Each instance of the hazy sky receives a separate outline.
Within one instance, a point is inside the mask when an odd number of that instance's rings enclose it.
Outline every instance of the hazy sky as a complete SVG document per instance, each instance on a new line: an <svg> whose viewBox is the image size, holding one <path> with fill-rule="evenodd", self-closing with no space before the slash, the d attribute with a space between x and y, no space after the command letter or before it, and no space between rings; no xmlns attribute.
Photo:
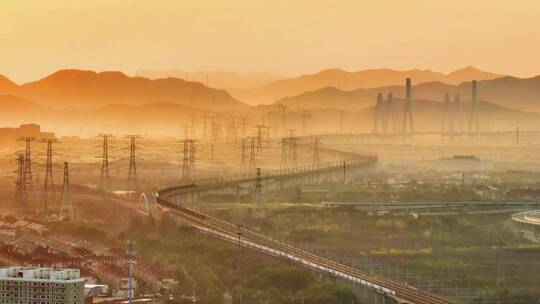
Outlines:
<svg viewBox="0 0 540 304"><path fill-rule="evenodd" d="M339 67L349 70L379 67L403 69L415 68L439 70L445 72L468 65L497 72L523 76L540 75L540 0L499 1L495 0L223 0L79 0L0 0L0 73L18 82L33 80L59 69L68 67L102 70L121 70L130 74L139 69L224 69L242 72L267 71L289 75L317 71L324 68Z"/></svg>

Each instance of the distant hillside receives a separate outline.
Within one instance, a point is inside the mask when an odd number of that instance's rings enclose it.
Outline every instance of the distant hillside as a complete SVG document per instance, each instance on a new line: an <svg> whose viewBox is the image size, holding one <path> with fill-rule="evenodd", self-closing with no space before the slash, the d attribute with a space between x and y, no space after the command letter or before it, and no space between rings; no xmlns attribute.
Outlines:
<svg viewBox="0 0 540 304"><path fill-rule="evenodd" d="M196 118L198 127L202 122L200 117L208 115L226 115L228 112L213 112L197 109L192 109L181 105L170 103L159 103L140 105L107 105L91 109L59 109L49 108L28 100L8 95L0 95L0 127L10 127L25 123L36 123L41 125L43 129L55 131L60 134L65 134L83 136L92 136L101 132L106 132L118 135L135 133L142 134L174 136L183 137L184 126L191 120L192 113Z"/></svg>
<svg viewBox="0 0 540 304"><path fill-rule="evenodd" d="M441 73L428 70L417 70L400 71L389 69L375 69L350 72L339 69L333 69L325 70L315 74L305 75L295 78L275 81L263 86L257 87L251 89L233 90L228 90L232 95L242 101L249 104L268 103L287 97L294 96L305 92L312 91L327 87L334 87L345 91L397 85L401 85L406 77L414 79L415 83L431 82L436 81L451 84L457 84L475 79L479 80L488 79L494 79L503 76L497 74L481 71L472 67L468 67L446 74Z"/></svg>
<svg viewBox="0 0 540 304"><path fill-rule="evenodd" d="M377 92L364 89L360 89L352 91L343 91L333 87L327 87L319 90L308 92L292 97L286 97L276 102L275 104L285 105L292 109L331 109L354 110L360 110L368 107L374 104Z"/></svg>
<svg viewBox="0 0 540 304"><path fill-rule="evenodd" d="M344 111L333 108L313 108L306 111L310 118L308 128L312 134L317 134L331 132L337 132L340 128L344 132L373 132L375 107L370 106L361 110L350 110ZM513 131L517 125L522 130L540 130L540 114L533 112L526 112L507 108L480 100L479 107L479 123L481 131ZM413 100L413 117L415 130L419 132L440 132L442 120L443 106L442 102L426 100ZM388 124L388 132L392 132L394 128L392 121L395 121L395 127L398 132L402 129L402 124L404 103L402 99L397 99L393 118ZM470 102L464 102L460 123L458 119L455 123L455 131L463 130L467 132L470 115ZM288 113L288 128L296 129L298 133L302 128L302 119L299 111Z"/></svg>
<svg viewBox="0 0 540 304"><path fill-rule="evenodd" d="M238 73L224 70L202 71L197 71L167 70L138 70L135 75L151 79L167 78L172 77L192 81L196 81L204 84L208 84L209 87L223 89L229 89L248 88L263 85L276 80L283 78L279 75L270 73Z"/></svg>
<svg viewBox="0 0 540 304"><path fill-rule="evenodd" d="M23 123L35 122L37 118L47 120L53 118L55 113L53 110L42 106L34 102L12 95L0 95L0 127L7 126L16 126Z"/></svg>
<svg viewBox="0 0 540 304"><path fill-rule="evenodd" d="M0 92L8 92L14 90L17 86L17 84L16 84L6 77L2 75L0 75Z"/></svg>
<svg viewBox="0 0 540 304"><path fill-rule="evenodd" d="M129 77L120 72L105 72L97 73L92 71L72 70L61 70L43 79L18 86L2 86L0 81L0 93L11 94L38 101L44 105L57 108L92 108L109 104L118 104L139 105L160 102L173 103L205 109L224 110L240 110L246 106L230 96L226 91L209 88L198 82L190 82L174 78L152 80L140 77Z"/></svg>
<svg viewBox="0 0 540 304"><path fill-rule="evenodd" d="M348 110L353 110L366 107L375 104L377 92L383 92L385 96L391 91L395 97L404 97L404 86L388 86L371 89L361 89L350 91L344 91L333 88L327 88L305 93L292 97L284 98L276 102L294 108L310 109L315 108L336 108ZM509 108L530 111L540 112L540 75L532 78L523 79L512 77L504 77L492 80L478 81L478 94L480 99ZM438 82L428 82L419 84L413 86L413 98L441 101L447 92L453 95L458 92L463 100L471 100L471 83L467 82L457 85L451 85Z"/></svg>

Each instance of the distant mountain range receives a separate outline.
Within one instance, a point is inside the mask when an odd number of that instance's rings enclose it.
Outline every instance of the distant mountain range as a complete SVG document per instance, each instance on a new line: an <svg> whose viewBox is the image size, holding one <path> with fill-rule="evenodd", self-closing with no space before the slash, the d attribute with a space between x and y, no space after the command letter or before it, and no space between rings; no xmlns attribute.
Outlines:
<svg viewBox="0 0 540 304"><path fill-rule="evenodd" d="M284 98L276 102L295 109L334 108L348 110L356 110L365 108L375 104L377 92L381 92L385 95L391 92L397 97L404 96L404 86L390 86L368 89L360 89L349 91L343 91L336 88L330 87L300 94L296 96ZM480 99L509 108L527 111L535 111L540 113L540 76L523 79L508 76L490 80L478 81L478 94ZM458 85L452 85L439 82L428 82L418 84L413 86L413 98L437 101L442 101L446 93L454 94L460 93L462 100L471 100L471 82L465 82Z"/></svg>
<svg viewBox="0 0 540 304"><path fill-rule="evenodd" d="M238 73L224 70L202 71L163 70L147 70L143 69L136 72L136 76L152 79L168 78L171 77L192 81L196 81L204 84L209 87L221 89L231 89L248 88L263 85L283 78L282 76L271 73Z"/></svg>
<svg viewBox="0 0 540 304"><path fill-rule="evenodd" d="M388 69L373 69L354 72L350 72L339 69L328 69L315 74L304 75L294 78L279 80L261 86L248 89L228 89L231 95L244 102L250 104L269 103L283 98L297 95L305 92L318 90L327 87L333 87L347 91L359 89L366 89L379 87L401 85L405 78L412 78L415 83L433 82L435 81L450 84L457 84L475 79L480 80L488 80L498 78L504 76L498 74L482 71L470 66L462 69L446 74L429 70L418 70L418 69L403 71Z"/></svg>
<svg viewBox="0 0 540 304"><path fill-rule="evenodd" d="M61 133L88 136L99 132L122 133L147 133L155 135L181 136L186 124L195 116L197 128L202 129L202 117L211 116L222 118L223 126L230 124L233 119L243 117L247 118L248 136L252 134L252 125L264 121L275 130L293 128L302 130L302 110L309 110L309 119L322 131L335 130L343 109L345 120L357 130L370 130L373 122L373 107L378 91L387 94L392 91L397 101L402 100L404 95L403 77L397 85L347 90L329 86L283 98L269 105L249 106L233 98L226 91L209 88L200 83L171 78L152 80L140 77L129 77L119 72L97 72L74 70L63 70L37 81L19 85L4 77L0 77L0 122L3 127L32 122L42 124L45 129ZM506 76L494 79L478 81L479 95L482 102L481 113L483 128L506 129L517 126L540 129L540 76L524 79ZM420 83L413 77L414 114L418 130L437 130L440 126L443 98L446 93L454 94L459 93L465 105L469 104L471 88L470 81L455 85L435 81ZM471 77L471 68L450 74ZM280 126L284 119L288 120L285 127ZM533 110L539 113L526 113Z"/></svg>
<svg viewBox="0 0 540 304"><path fill-rule="evenodd" d="M10 95L0 95L0 118L1 126L16 126L23 123L38 123L45 129L54 131L61 134L89 136L102 132L118 134L136 133L143 134L147 132L153 135L182 136L185 125L191 118L192 114L196 115L197 125L201 123L201 116L224 114L220 112L211 112L199 109L192 109L181 105L170 103L155 103L139 105L114 104L96 107L91 109L82 109L68 108L62 109L46 107L31 101Z"/></svg>
<svg viewBox="0 0 540 304"><path fill-rule="evenodd" d="M200 83L171 78L152 80L140 77L130 77L120 72L105 72L97 73L92 71L74 70L61 70L40 80L19 85L15 84L5 77L0 77L0 94L8 94L35 101L46 106L56 108L93 108L110 104L141 105L151 103L173 103L196 108L218 110L239 110L246 108L244 104L230 96L226 91L209 88Z"/></svg>

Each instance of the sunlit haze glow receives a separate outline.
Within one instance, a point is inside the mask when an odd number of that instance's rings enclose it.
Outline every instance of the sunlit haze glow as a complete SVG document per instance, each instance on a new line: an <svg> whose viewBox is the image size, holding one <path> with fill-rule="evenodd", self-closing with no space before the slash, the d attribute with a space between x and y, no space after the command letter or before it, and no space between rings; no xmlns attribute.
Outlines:
<svg viewBox="0 0 540 304"><path fill-rule="evenodd" d="M264 71L290 75L317 71L324 68L338 67L350 70L379 67L432 69L445 72L471 64L482 69L519 76L533 76L540 71L538 56L540 49L540 2L536 0L500 1L479 0L475 1L460 0L446 1L412 0L408 1L372 0L361 1L353 0L334 1L326 0L229 0L138 1L116 0L73 1L69 0L33 1L0 1L0 73L18 82L31 81L62 68L81 68L99 70L121 70L131 74L140 69L224 69L242 72Z"/></svg>

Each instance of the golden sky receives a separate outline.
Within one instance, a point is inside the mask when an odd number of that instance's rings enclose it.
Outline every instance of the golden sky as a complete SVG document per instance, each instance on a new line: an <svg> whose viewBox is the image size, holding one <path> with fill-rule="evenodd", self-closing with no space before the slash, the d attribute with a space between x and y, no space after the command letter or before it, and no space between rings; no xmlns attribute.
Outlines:
<svg viewBox="0 0 540 304"><path fill-rule="evenodd" d="M501 1L495 0L213 0L0 0L0 73L18 82L30 81L62 68L81 68L99 70L121 70L130 74L139 69L224 69L242 72L268 71L289 75L317 71L324 68L338 67L350 70L381 67L404 69L415 68L439 70L445 72L468 65L496 72L524 76L540 75L540 0Z"/></svg>

